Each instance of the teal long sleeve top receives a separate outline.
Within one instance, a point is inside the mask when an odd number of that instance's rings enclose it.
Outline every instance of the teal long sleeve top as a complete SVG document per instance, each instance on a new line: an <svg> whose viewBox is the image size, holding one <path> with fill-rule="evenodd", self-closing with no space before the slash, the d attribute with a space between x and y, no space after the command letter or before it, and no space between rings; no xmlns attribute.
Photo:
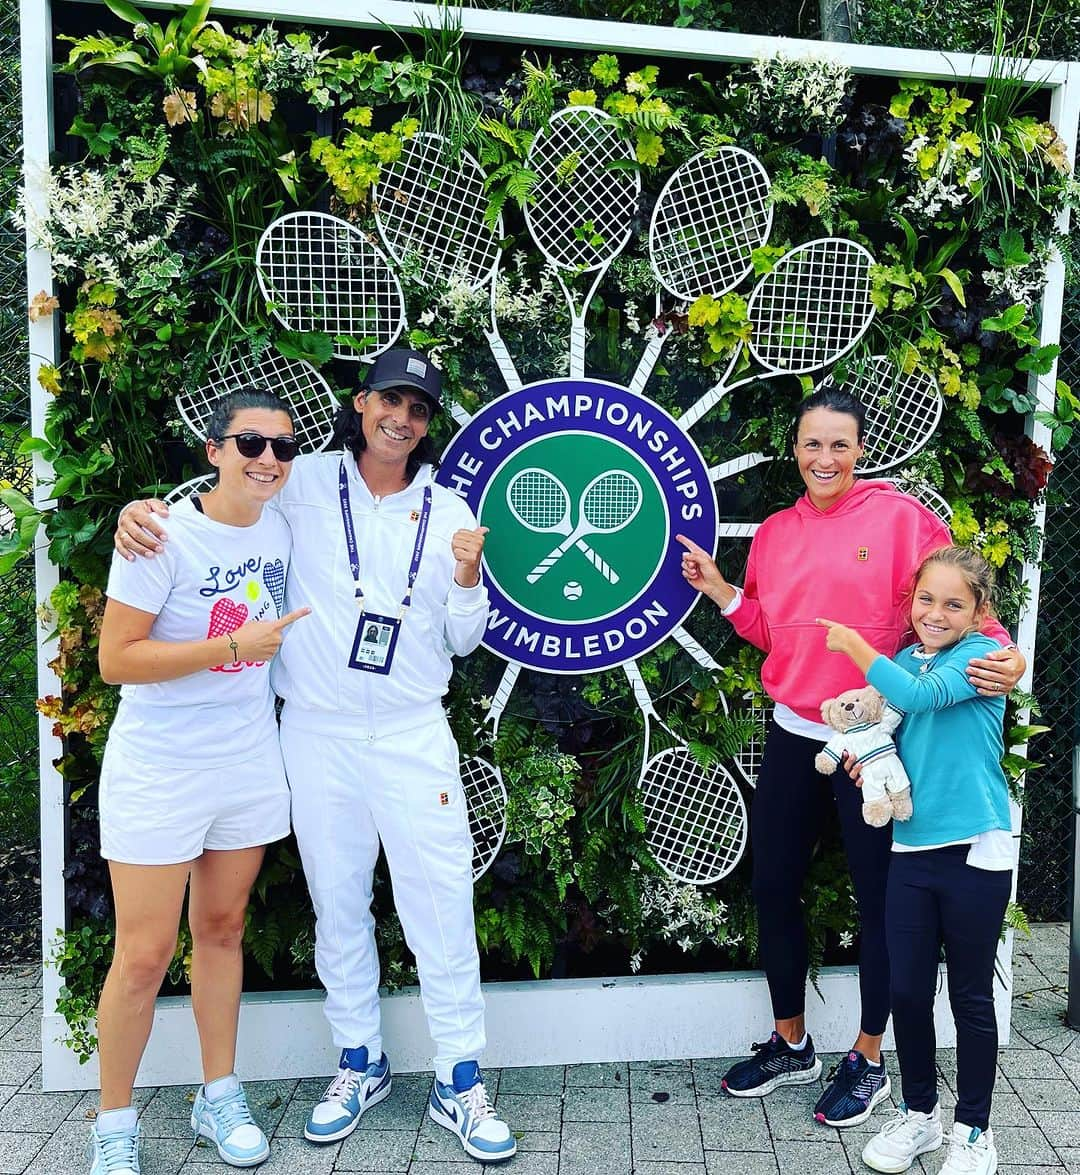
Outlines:
<svg viewBox="0 0 1080 1175"><path fill-rule="evenodd" d="M1002 770L1004 697L980 697L964 672L970 659L1000 648L998 643L980 634L972 634L928 659L916 655L917 645L902 649L892 661L881 655L871 664L866 680L906 714L897 736L898 752L912 782L913 815L909 821L893 823L893 840L900 845L918 847L961 841L992 829L1011 829L1007 783Z"/></svg>

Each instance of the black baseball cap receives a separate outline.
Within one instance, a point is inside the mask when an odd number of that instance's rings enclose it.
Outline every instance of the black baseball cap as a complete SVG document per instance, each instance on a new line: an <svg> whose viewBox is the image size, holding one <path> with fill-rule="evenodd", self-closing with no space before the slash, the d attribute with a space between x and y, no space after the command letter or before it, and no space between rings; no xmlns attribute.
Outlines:
<svg viewBox="0 0 1080 1175"><path fill-rule="evenodd" d="M376 391L402 387L414 389L425 395L436 409L441 405L441 372L423 352L405 348L395 348L382 353L375 360L364 386Z"/></svg>

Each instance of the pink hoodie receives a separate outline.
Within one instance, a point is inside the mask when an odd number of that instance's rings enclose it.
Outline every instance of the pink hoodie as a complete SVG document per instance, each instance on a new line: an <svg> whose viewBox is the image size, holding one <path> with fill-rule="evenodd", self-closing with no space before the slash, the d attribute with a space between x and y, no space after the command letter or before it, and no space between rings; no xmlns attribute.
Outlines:
<svg viewBox="0 0 1080 1175"><path fill-rule="evenodd" d="M865 677L846 656L827 652L824 629L815 622L819 616L855 627L874 648L892 658L910 632L908 595L914 571L926 553L952 543L948 526L916 500L883 481L857 480L851 489L826 511L817 509L806 494L792 506L767 518L752 541L742 603L728 616L738 634L767 653L761 679L768 695L810 721L821 722L820 703L844 690L865 686ZM1012 641L1002 625L992 620L982 630L1005 645Z"/></svg>

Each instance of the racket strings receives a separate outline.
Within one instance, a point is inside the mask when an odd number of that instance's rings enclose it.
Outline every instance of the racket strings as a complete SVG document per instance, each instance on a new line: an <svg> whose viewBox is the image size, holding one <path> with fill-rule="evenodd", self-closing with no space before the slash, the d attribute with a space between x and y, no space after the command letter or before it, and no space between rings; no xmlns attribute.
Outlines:
<svg viewBox="0 0 1080 1175"><path fill-rule="evenodd" d="M608 531L622 527L636 514L641 502L641 489L637 481L627 474L612 473L601 478L586 490L582 504L582 514L592 528L599 531Z"/></svg>
<svg viewBox="0 0 1080 1175"><path fill-rule="evenodd" d="M686 163L659 199L650 233L650 251L654 272L661 284L677 297L687 299L734 288L744 279L752 266L751 252L765 242L771 227L771 210L768 203L770 187L767 175L758 161L748 153L731 151L712 157L697 156Z"/></svg>
<svg viewBox="0 0 1080 1175"><path fill-rule="evenodd" d="M257 359L248 355L236 353L214 369L209 383L199 388L183 390L177 394L176 401L181 418L201 441L207 438L206 430L215 403L224 394L245 388L266 388L288 403L294 414L294 432L302 452L311 452L323 450L332 438L338 403L328 385L315 369L303 361L290 359L274 350L267 350Z"/></svg>
<svg viewBox="0 0 1080 1175"><path fill-rule="evenodd" d="M750 786L755 787L763 759L766 738L773 709L771 705L752 705L748 715L755 720L755 726L751 735L735 755L735 763L743 777Z"/></svg>
<svg viewBox="0 0 1080 1175"><path fill-rule="evenodd" d="M366 352L387 348L399 333L402 310L400 287L379 251L354 228L318 213L296 213L279 219L268 229L259 245L258 266L267 297L274 303L274 312L288 329L320 332L364 340Z"/></svg>
<svg viewBox="0 0 1080 1175"><path fill-rule="evenodd" d="M745 808L737 787L718 765L706 772L686 747L676 747L654 756L645 768L641 788L648 846L658 864L677 879L697 884L717 880L729 873L742 856L746 842Z"/></svg>
<svg viewBox="0 0 1080 1175"><path fill-rule="evenodd" d="M532 190L525 215L535 243L558 268L581 272L602 267L616 255L628 237L640 183L637 171L614 166L633 161L632 147L609 119L585 109L568 111L564 116L550 122L547 132L537 136L530 151L529 166L540 178Z"/></svg>
<svg viewBox="0 0 1080 1175"><path fill-rule="evenodd" d="M527 470L516 476L508 490L508 499L512 509L527 526L540 530L552 530L565 520L570 501L560 482L541 470Z"/></svg>
<svg viewBox="0 0 1080 1175"><path fill-rule="evenodd" d="M951 523L953 515L953 508L940 492L924 481L916 477L906 476L901 473L896 479L895 483L898 489L914 498L933 512L946 523Z"/></svg>
<svg viewBox="0 0 1080 1175"><path fill-rule="evenodd" d="M426 285L437 279L448 280L459 273L473 289L487 281L499 255L498 240L482 219L486 203L483 171L467 153L451 162L442 142L434 136L420 136L407 142L399 159L383 169L377 213L387 244L399 265L409 253L420 262L420 280Z"/></svg>
<svg viewBox="0 0 1080 1175"><path fill-rule="evenodd" d="M815 370L838 358L858 340L874 315L870 299L870 254L852 242L835 240L816 241L793 251L774 269L775 280L765 279L754 292L749 312L754 329L749 348L765 366L778 371L805 372Z"/></svg>
<svg viewBox="0 0 1080 1175"><path fill-rule="evenodd" d="M473 871L474 879L484 872L499 851L505 834L506 794L504 786L496 770L490 763L478 758L471 758L461 765L460 772L466 803L469 827L473 845Z"/></svg>
<svg viewBox="0 0 1080 1175"><path fill-rule="evenodd" d="M875 356L862 366L850 378L839 385L857 397L866 406L865 447L857 468L863 473L876 472L899 465L921 450L933 435L940 421L943 407L941 395L935 380L925 372L904 372L886 356ZM837 385L831 378L824 383Z"/></svg>

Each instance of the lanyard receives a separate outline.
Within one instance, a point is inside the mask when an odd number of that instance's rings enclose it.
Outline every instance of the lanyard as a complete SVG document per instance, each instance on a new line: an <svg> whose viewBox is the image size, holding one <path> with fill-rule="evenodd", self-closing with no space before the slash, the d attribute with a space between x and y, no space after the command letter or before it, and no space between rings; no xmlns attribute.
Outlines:
<svg viewBox="0 0 1080 1175"><path fill-rule="evenodd" d="M343 458L339 472L339 499L346 544L351 571L355 587L355 598L362 614L365 607L364 595L360 580L360 563L353 522L346 464ZM401 602L398 619L402 619L411 603L412 590L419 571L422 554L426 540L431 511L432 494L431 485L426 485L423 492L423 502L418 524L405 594Z"/></svg>

